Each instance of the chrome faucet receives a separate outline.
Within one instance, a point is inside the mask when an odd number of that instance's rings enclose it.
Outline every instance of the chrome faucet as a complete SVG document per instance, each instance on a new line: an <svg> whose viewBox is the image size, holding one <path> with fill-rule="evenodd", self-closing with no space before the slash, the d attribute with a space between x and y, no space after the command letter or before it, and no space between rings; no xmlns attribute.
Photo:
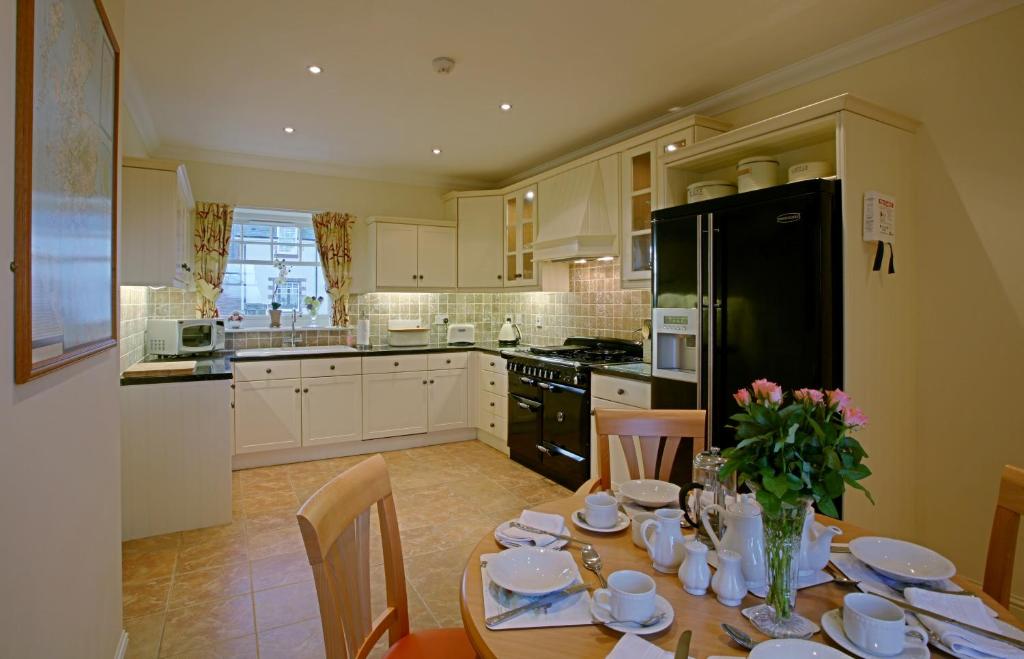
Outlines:
<svg viewBox="0 0 1024 659"><path fill-rule="evenodd" d="M292 314L290 334L287 338L282 340L282 345L289 347L295 347L301 344L302 340L296 338L297 309L292 309Z"/></svg>

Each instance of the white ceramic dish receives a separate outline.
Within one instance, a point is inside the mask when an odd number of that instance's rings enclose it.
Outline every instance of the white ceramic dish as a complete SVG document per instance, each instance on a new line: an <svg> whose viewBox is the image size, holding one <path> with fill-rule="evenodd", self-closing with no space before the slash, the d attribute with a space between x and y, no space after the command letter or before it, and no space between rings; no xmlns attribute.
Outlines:
<svg viewBox="0 0 1024 659"><path fill-rule="evenodd" d="M756 645L749 655L747 659L828 659L847 658L851 656L824 644L811 641L798 639L770 639Z"/></svg>
<svg viewBox="0 0 1024 659"><path fill-rule="evenodd" d="M621 495L645 507L653 508L662 507L674 502L678 505L680 487L672 483L651 479L636 479L623 482L618 489Z"/></svg>
<svg viewBox="0 0 1024 659"><path fill-rule="evenodd" d="M519 594L530 595L541 595L565 588L572 584L579 574L572 557L569 553L547 548L527 547L519 547L502 551L488 561L486 566L487 574L494 583L500 587Z"/></svg>
<svg viewBox="0 0 1024 659"><path fill-rule="evenodd" d="M630 517L620 510L618 513L618 521L614 526L607 528L601 528L592 526L583 521L579 515L585 514L585 509L579 509L572 514L570 518L575 525L580 528L589 531L597 533L614 533L622 530L626 528L630 525Z"/></svg>
<svg viewBox="0 0 1024 659"><path fill-rule="evenodd" d="M495 530L494 536L497 543L507 548L528 547L537 546L525 539L513 542L513 539L507 539L500 533L511 528L512 522L518 521L518 518L501 523ZM543 548L552 549L559 549L568 544L567 540L556 539L547 545L542 545ZM561 534L565 535L567 530L564 527Z"/></svg>
<svg viewBox="0 0 1024 659"><path fill-rule="evenodd" d="M909 542L881 537L867 536L854 539L849 544L851 554L859 560L884 576L909 583L922 583L952 578L956 573L956 566L945 557L930 549Z"/></svg>
<svg viewBox="0 0 1024 659"><path fill-rule="evenodd" d="M876 659L881 656L867 653L859 648L847 637L843 628L841 609L835 609L825 613L821 620L821 627L829 637L845 650L855 656L864 659ZM902 653L895 655L890 655L890 659L928 659L930 654L927 648L915 646L907 646Z"/></svg>
<svg viewBox="0 0 1024 659"><path fill-rule="evenodd" d="M664 630L672 624L674 617L674 609L670 602L660 595L655 595L655 608L656 614L665 613L665 618L656 624L646 627L642 627L632 623L625 623L611 622L606 611L591 602L591 613L594 619L610 629L623 633L630 633L638 635L645 635L657 633Z"/></svg>

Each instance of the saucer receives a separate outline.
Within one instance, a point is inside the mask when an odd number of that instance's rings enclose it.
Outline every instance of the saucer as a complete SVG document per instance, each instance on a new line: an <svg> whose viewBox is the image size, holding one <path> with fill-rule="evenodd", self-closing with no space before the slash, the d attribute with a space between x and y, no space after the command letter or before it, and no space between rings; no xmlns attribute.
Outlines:
<svg viewBox="0 0 1024 659"><path fill-rule="evenodd" d="M655 595L655 613L666 613L665 618L658 623L647 627L641 627L630 623L610 622L606 612L600 609L592 602L591 607L591 613L594 619L610 629L623 633L630 633L638 635L645 635L657 633L669 627L674 619L674 610L670 602L660 595Z"/></svg>
<svg viewBox="0 0 1024 659"><path fill-rule="evenodd" d="M599 528L587 524L579 517L581 513L585 513L585 509L579 509L571 514L570 518L576 526L585 530L597 533L612 533L620 531L626 528L630 525L630 517L622 511L618 511L618 521L614 526L607 528Z"/></svg>
<svg viewBox="0 0 1024 659"><path fill-rule="evenodd" d="M878 659L882 656L868 653L858 647L846 636L843 626L841 609L834 609L823 614L821 621L821 626L825 633L835 642L846 651L858 657L865 659ZM919 647L907 646L901 654L893 655L886 659L927 659L931 656L927 647Z"/></svg>

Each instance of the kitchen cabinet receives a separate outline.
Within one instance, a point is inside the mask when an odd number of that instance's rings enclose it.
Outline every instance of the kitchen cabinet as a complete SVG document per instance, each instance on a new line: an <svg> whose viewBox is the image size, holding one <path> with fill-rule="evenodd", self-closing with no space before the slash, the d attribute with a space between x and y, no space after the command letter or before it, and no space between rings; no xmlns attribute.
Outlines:
<svg viewBox="0 0 1024 659"><path fill-rule="evenodd" d="M377 236L376 247L376 281L378 287L418 287L418 227L414 225L379 223L376 227Z"/></svg>
<svg viewBox="0 0 1024 659"><path fill-rule="evenodd" d="M462 428L468 426L468 397L466 369L447 369L428 372L428 428L430 432L455 428Z"/></svg>
<svg viewBox="0 0 1024 659"><path fill-rule="evenodd" d="M621 234L623 238L621 263L623 280L643 281L651 279L651 217L654 201L658 199L656 177L654 173L654 165L657 160L656 142L652 141L622 152L622 229Z"/></svg>
<svg viewBox="0 0 1024 659"><path fill-rule="evenodd" d="M581 258L614 257L619 251L618 243L620 208L620 159L617 153L576 166L539 181L538 194L543 203L538 208L538 235L533 245L535 258L546 263L552 260L575 260Z"/></svg>
<svg viewBox="0 0 1024 659"><path fill-rule="evenodd" d="M365 374L362 377L363 397L363 439L369 439L423 433L428 432L428 414L429 394L428 372L424 371Z"/></svg>
<svg viewBox="0 0 1024 659"><path fill-rule="evenodd" d="M537 186L533 185L519 189L504 196L504 247L505 251L504 286L509 287L533 286L537 284L537 270L534 260L533 244L537 226Z"/></svg>
<svg viewBox="0 0 1024 659"><path fill-rule="evenodd" d="M509 451L507 443L508 410L507 387L508 375L506 369L507 362L503 357L480 353L479 358L478 380L476 426L478 430L478 439L486 444L508 455Z"/></svg>
<svg viewBox="0 0 1024 659"><path fill-rule="evenodd" d="M297 379L278 379L280 380L235 381L235 453L243 453L298 447L302 442L302 404L301 381Z"/></svg>
<svg viewBox="0 0 1024 659"><path fill-rule="evenodd" d="M191 267L193 256L192 238L195 206L184 165L171 161L125 158L122 167L122 201L121 224L118 237L120 252L119 271L121 285L186 286L192 284L192 278L181 264Z"/></svg>
<svg viewBox="0 0 1024 659"><path fill-rule="evenodd" d="M362 440L362 394L361 375L341 376L315 377L302 380L302 446L308 446Z"/></svg>
<svg viewBox="0 0 1024 659"><path fill-rule="evenodd" d="M457 229L452 227L419 226L417 232L417 257L419 288L454 288L457 284ZM395 258L391 254L388 258Z"/></svg>
<svg viewBox="0 0 1024 659"><path fill-rule="evenodd" d="M450 222L394 218L368 218L369 262L363 271L367 276L367 284L361 284L356 288L368 290L454 289L457 284L457 232L455 224Z"/></svg>
<svg viewBox="0 0 1024 659"><path fill-rule="evenodd" d="M467 197L451 200L457 203L458 239L458 288L476 288L501 287L504 281L503 268L503 198L500 194L478 197Z"/></svg>

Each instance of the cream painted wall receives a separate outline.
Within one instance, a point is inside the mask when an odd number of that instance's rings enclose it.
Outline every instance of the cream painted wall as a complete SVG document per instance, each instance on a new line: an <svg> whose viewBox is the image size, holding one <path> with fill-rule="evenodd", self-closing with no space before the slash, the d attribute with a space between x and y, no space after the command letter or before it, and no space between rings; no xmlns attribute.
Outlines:
<svg viewBox="0 0 1024 659"><path fill-rule="evenodd" d="M122 103L121 126L120 138L123 156L143 158L149 157L149 155L137 126L131 114Z"/></svg>
<svg viewBox="0 0 1024 659"><path fill-rule="evenodd" d="M121 635L120 488L120 452L117 348L21 386L13 385L13 278L5 269L0 294L0 411L0 499L0 566L0 657L113 658ZM0 89L5 90L0 101L0 249L0 261L6 264L13 258L13 164L15 48L15 0L1 0L0 5ZM116 33L123 26L124 0L104 0Z"/></svg>
<svg viewBox="0 0 1024 659"><path fill-rule="evenodd" d="M914 143L919 359L907 359L902 366L920 383L917 405L906 412L917 416L917 437L890 437L891 442L912 442L915 459L899 468L918 471L916 496L903 501L905 515L917 517L917 528L906 533L953 558L963 575L980 581L1001 467L1008 462L1024 466L1024 431L1016 416L1020 406L1024 360L1024 224L1019 199L1023 179L1018 158L1024 149L1024 131L1020 110L1024 105L1024 47L1024 8L1016 8L946 34L737 109L716 117L740 126L841 92L850 92L923 121ZM1024 550L1018 553L1016 592L1024 594Z"/></svg>

